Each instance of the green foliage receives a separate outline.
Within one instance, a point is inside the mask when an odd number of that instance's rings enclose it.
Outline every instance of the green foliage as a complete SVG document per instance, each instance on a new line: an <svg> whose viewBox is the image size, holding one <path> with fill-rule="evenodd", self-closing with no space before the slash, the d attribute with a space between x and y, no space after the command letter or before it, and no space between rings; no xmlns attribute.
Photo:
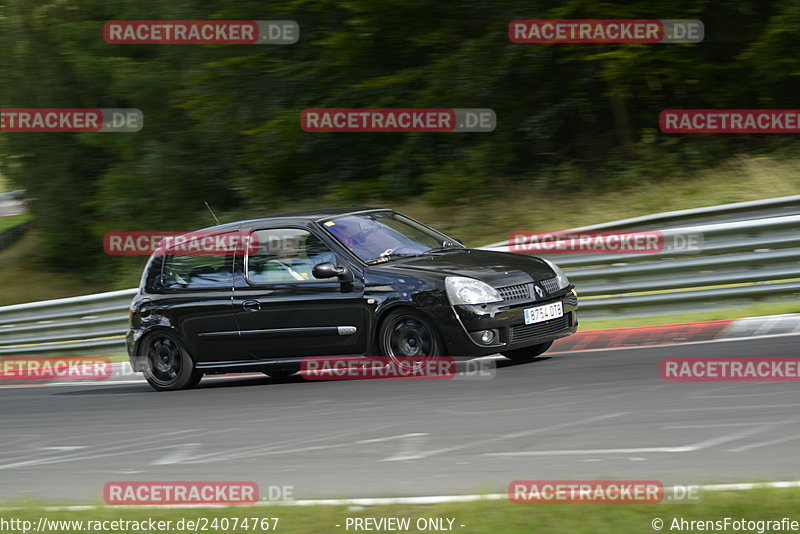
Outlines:
<svg viewBox="0 0 800 534"><path fill-rule="evenodd" d="M6 0L0 7L0 100L4 107L129 107L143 110L146 127L136 134L7 134L0 141L0 171L30 194L31 209L46 240L44 250L53 264L70 270L86 263L81 258L101 255L101 237L106 231L137 229L180 230L206 224L205 200L221 213L256 213L315 197L362 205L420 196L434 205L466 204L520 185L550 191L589 191L640 183L712 165L734 154L767 152L793 144L782 136L666 135L658 131L658 115L665 108L795 108L800 98L800 60L795 52L800 41L800 6L788 0L677 0L667 3L570 0L559 3L531 0L433 2L422 0L290 0L267 3L260 0L188 0L166 3L153 0ZM489 107L497 113L498 129L489 134L323 134L302 132L298 114L308 107ZM696 45L513 44L505 33L509 21L518 18L696 18L705 22L706 41ZM101 38L103 22L115 19L292 19L301 25L300 42L289 46L215 45L108 45Z"/></svg>
<svg viewBox="0 0 800 534"><path fill-rule="evenodd" d="M29 212L24 212L19 214L4 216L0 216L0 233L10 229L28 222L31 218Z"/></svg>

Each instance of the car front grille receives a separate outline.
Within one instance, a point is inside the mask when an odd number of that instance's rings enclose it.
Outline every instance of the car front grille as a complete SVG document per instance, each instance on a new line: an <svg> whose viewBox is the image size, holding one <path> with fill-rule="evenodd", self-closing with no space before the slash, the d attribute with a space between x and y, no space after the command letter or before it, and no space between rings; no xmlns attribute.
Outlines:
<svg viewBox="0 0 800 534"><path fill-rule="evenodd" d="M536 293L533 287L533 283L518 284L514 285L497 288L500 295L504 302L509 303L517 303L531 301L540 299L559 290L557 277L548 279L537 282L545 291L544 297L537 298Z"/></svg>
<svg viewBox="0 0 800 534"><path fill-rule="evenodd" d="M540 282L543 287L548 294L553 293L559 290L557 277L546 279Z"/></svg>
<svg viewBox="0 0 800 534"><path fill-rule="evenodd" d="M514 343L549 336L565 330L569 328L571 323L571 313L567 313L563 317L529 325L522 325L512 326L510 330L510 337L509 342Z"/></svg>
<svg viewBox="0 0 800 534"><path fill-rule="evenodd" d="M507 302L515 302L531 300L530 284L526 283L527 284L520 284L498 288L498 291L502 299Z"/></svg>

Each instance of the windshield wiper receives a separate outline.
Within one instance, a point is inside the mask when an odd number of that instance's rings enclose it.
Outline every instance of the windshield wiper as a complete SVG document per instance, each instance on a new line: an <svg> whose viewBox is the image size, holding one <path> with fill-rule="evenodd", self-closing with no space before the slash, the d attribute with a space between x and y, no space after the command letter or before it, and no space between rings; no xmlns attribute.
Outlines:
<svg viewBox="0 0 800 534"><path fill-rule="evenodd" d="M446 246L436 247L420 253L398 253L394 252L366 261L366 263L372 265L372 264L381 263L393 259L408 257L416 257L430 253L443 252L453 250L466 250L466 247L455 245L450 246Z"/></svg>
<svg viewBox="0 0 800 534"><path fill-rule="evenodd" d="M424 254L454 250L465 250L466 248L467 247L459 246L443 246L434 248L428 250L423 253Z"/></svg>
<svg viewBox="0 0 800 534"><path fill-rule="evenodd" d="M374 258L364 262L371 265L377 263L381 263L392 259L396 259L404 257L415 257L420 255L416 253L391 253L375 258Z"/></svg>

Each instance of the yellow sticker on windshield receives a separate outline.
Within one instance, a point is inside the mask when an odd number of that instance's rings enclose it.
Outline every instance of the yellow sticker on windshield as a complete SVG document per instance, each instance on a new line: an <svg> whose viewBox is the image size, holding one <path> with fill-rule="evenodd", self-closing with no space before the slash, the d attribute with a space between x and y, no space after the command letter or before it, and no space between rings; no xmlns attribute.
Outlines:
<svg viewBox="0 0 800 534"><path fill-rule="evenodd" d="M329 221L324 223L325 226L333 226L336 224L332 221Z"/></svg>

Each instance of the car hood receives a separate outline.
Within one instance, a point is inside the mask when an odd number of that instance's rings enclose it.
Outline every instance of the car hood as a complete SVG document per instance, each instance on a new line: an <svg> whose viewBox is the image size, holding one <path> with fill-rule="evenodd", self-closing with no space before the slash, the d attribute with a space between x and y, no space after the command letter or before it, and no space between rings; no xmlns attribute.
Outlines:
<svg viewBox="0 0 800 534"><path fill-rule="evenodd" d="M437 274L444 276L463 276L477 279L498 287L552 278L554 274L550 267L542 260L532 256L473 249L442 252L395 260L382 264L374 265L370 268L381 271Z"/></svg>

